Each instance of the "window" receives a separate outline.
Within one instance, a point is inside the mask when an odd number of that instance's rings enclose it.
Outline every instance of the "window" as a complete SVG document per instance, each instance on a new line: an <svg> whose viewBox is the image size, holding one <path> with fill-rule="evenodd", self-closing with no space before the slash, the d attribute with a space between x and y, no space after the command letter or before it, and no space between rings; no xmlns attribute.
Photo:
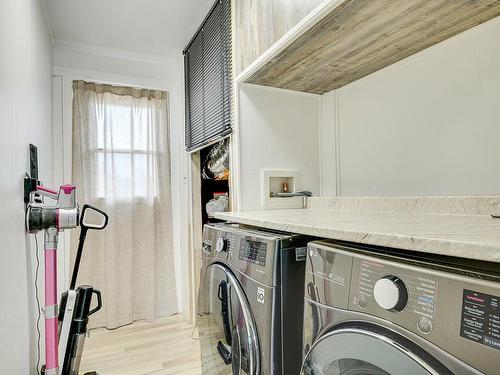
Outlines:
<svg viewBox="0 0 500 375"><path fill-rule="evenodd" d="M147 99L144 99L144 103L140 103L135 109L129 103L117 104L106 104L96 118L95 148L93 149L96 175L96 198L104 198L107 191L113 190L114 197L119 200L127 199L131 197L140 198L145 198L150 194L156 196L157 190L154 171L156 152L152 140L152 131L151 127L154 122L150 118L151 114L147 106ZM113 179L106 175L112 174ZM126 97L119 100L127 100Z"/></svg>
<svg viewBox="0 0 500 375"><path fill-rule="evenodd" d="M223 138L232 132L231 124L232 70L231 41L231 0L218 0L213 7L195 35L184 51L185 75L185 143L187 151L195 151Z"/></svg>
<svg viewBox="0 0 500 375"><path fill-rule="evenodd" d="M177 312L175 274L172 263L166 260L173 258L170 164L169 119L169 93L164 91L88 82L78 80L73 82L72 175L72 183L78 187L78 200L97 207L108 213L110 220L105 232L89 247L88 263L82 259L82 279L99 287L107 299L102 311L96 318L95 325L115 328L137 319L149 320Z"/></svg>

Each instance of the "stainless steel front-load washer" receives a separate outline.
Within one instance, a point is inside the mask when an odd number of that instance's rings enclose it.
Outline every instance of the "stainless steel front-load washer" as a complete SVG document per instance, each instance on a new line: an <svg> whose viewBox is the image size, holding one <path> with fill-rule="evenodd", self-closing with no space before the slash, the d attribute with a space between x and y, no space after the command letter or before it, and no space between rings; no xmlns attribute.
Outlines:
<svg viewBox="0 0 500 375"><path fill-rule="evenodd" d="M203 375L246 374L255 375L298 374L301 366L302 332L305 265L307 238L303 236L268 231L235 224L212 224L204 227L202 259L202 273L199 293L197 322L198 326L202 359L202 371Z"/></svg>
<svg viewBox="0 0 500 375"><path fill-rule="evenodd" d="M321 241L309 243L306 270L303 364L301 375L395 375L500 374L500 267L496 264L475 262L453 258L424 255L389 249L367 247L331 241Z"/></svg>

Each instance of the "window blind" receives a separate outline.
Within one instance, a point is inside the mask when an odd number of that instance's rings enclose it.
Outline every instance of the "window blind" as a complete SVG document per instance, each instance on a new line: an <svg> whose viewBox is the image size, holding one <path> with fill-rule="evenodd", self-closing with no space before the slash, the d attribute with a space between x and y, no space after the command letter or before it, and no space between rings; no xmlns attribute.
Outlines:
<svg viewBox="0 0 500 375"><path fill-rule="evenodd" d="M232 132L231 124L232 80L231 25L231 0L218 0L214 5L202 24L184 51L185 79L185 140L186 150L191 152L198 150L223 138Z"/></svg>

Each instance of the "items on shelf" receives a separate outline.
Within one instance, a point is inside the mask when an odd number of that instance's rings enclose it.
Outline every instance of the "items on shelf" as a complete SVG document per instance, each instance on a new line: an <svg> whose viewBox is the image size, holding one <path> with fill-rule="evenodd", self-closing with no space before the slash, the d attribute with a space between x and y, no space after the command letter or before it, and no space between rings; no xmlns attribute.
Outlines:
<svg viewBox="0 0 500 375"><path fill-rule="evenodd" d="M202 178L206 180L228 180L229 176L229 139L225 139L214 145L208 154L203 162L202 174Z"/></svg>
<svg viewBox="0 0 500 375"><path fill-rule="evenodd" d="M227 212L229 208L229 200L228 193L226 192L215 192L214 194L214 198L208 201L206 205L206 210L208 217L213 217L213 213L218 212Z"/></svg>

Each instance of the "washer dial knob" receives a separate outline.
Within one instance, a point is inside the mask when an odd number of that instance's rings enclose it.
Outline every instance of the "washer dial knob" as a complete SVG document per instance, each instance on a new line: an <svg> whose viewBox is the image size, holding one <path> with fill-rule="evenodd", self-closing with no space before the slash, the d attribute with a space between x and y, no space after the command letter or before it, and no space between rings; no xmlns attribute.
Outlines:
<svg viewBox="0 0 500 375"><path fill-rule="evenodd" d="M228 243L227 239L220 237L217 239L216 246L216 252L218 253L223 252L227 252L228 248Z"/></svg>
<svg viewBox="0 0 500 375"><path fill-rule="evenodd" d="M379 306L386 310L395 311L402 311L408 303L408 291L403 281L399 277L392 275L388 275L378 280L374 285L373 292L375 300Z"/></svg>

